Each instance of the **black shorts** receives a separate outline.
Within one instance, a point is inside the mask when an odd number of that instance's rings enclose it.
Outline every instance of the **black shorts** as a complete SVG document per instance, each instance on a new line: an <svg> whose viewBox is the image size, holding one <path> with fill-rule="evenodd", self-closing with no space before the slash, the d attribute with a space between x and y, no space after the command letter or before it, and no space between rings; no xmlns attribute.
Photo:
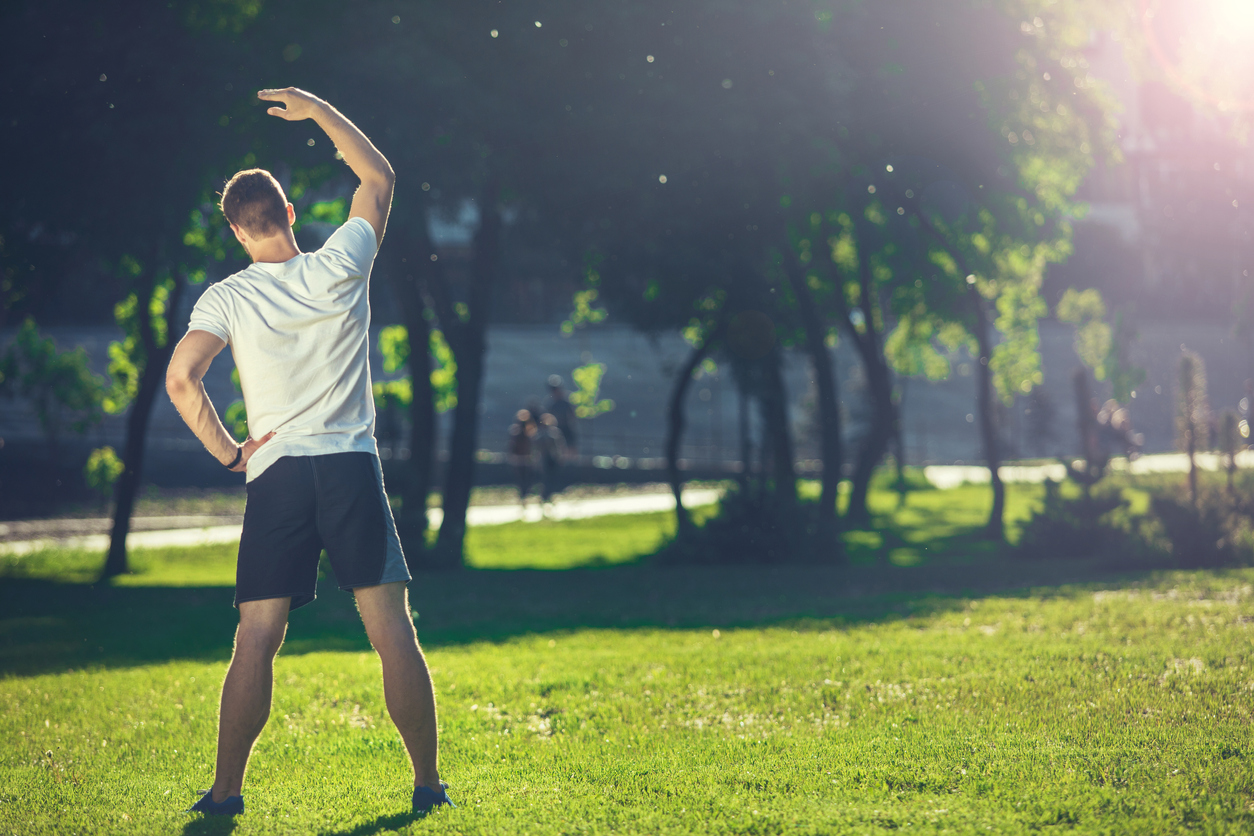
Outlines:
<svg viewBox="0 0 1254 836"><path fill-rule="evenodd" d="M315 597L320 552L325 548L340 589L411 580L384 488L378 457L361 451L314 456L282 456L247 485L247 502L238 557L235 603L291 596L291 610L311 602Z"/></svg>

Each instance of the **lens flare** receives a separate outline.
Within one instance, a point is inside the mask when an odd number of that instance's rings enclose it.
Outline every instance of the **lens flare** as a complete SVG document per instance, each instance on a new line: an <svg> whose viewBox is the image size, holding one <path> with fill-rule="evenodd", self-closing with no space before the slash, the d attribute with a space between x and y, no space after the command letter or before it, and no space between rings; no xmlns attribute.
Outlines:
<svg viewBox="0 0 1254 836"><path fill-rule="evenodd" d="M1140 0L1141 23L1150 52L1174 84L1192 97L1205 102L1224 112L1254 112L1254 0Z"/></svg>
<svg viewBox="0 0 1254 836"><path fill-rule="evenodd" d="M1209 12L1210 22L1218 36L1239 45L1249 47L1254 39L1254 4L1247 0L1211 0L1209 10L1203 5L1201 10L1203 14Z"/></svg>

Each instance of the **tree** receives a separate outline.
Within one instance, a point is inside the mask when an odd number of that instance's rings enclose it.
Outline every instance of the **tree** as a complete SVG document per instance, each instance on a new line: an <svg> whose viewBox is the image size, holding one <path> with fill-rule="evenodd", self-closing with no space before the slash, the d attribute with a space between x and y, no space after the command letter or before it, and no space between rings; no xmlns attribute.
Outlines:
<svg viewBox="0 0 1254 836"><path fill-rule="evenodd" d="M1134 365L1128 357L1129 344L1136 336L1121 312L1116 312L1113 325L1106 321L1107 308L1099 292L1095 289L1080 291L1070 287L1062 296L1057 306L1058 320L1076 325L1074 347L1083 364L1092 370L1097 381L1109 380L1114 400L1121 404L1128 404L1135 389L1146 379L1144 370Z"/></svg>
<svg viewBox="0 0 1254 836"><path fill-rule="evenodd" d="M1198 499L1198 488L1196 454L1200 450L1206 449L1210 419L1210 411L1207 393L1207 382L1204 362L1196 352L1184 348L1178 366L1178 380L1176 392L1176 418L1177 446L1189 457L1188 484L1191 503L1196 507Z"/></svg>
<svg viewBox="0 0 1254 836"><path fill-rule="evenodd" d="M400 380L374 383L376 407L384 413L394 405L408 408L410 422L409 461L418 460L405 472L400 485L401 504L397 518L397 526L411 571L423 566L426 552L427 502L433 475L436 414L447 412L456 406L457 366L452 353L440 330L433 328L426 317L420 315L416 324L388 326L380 332L379 348L384 360L384 370L393 373L407 366L411 374ZM415 352L410 341L412 333L418 345L426 345L426 351ZM420 375L416 383L413 375Z"/></svg>
<svg viewBox="0 0 1254 836"><path fill-rule="evenodd" d="M816 383L821 455L823 464L819 505L819 515L821 523L834 528L836 521L838 490L843 468L843 446L837 378L829 346L829 329L824 322L814 296L815 288L811 286L812 278L801 273L800 266L792 259L782 259L784 272L804 330L804 345L810 360L813 378Z"/></svg>
<svg viewBox="0 0 1254 836"><path fill-rule="evenodd" d="M129 403L123 473L115 486L115 521L105 576L125 571L125 543L133 501L140 484L150 409L159 390L174 333L166 317L177 310L186 277L203 271L199 256L183 248L188 208L260 136L233 131L248 122L250 104L230 90L240 63L222 61L219 51L260 13L260 4L163 7L154 11L115 1L86 7L61 2L7 6L2 47L11 60L6 79L12 121L24 128L6 132L0 140L7 157L27 162L11 171L5 183L16 197L3 208L3 224L15 230L35 226L61 230L73 254L45 254L47 266L69 262L86 269L85 298L95 298L94 280L117 294L133 327L124 346L110 354L118 382L110 396L116 408Z"/></svg>
<svg viewBox="0 0 1254 836"><path fill-rule="evenodd" d="M71 350L60 350L53 338L40 336L34 320L28 317L18 330L12 343L0 357L0 394L23 399L29 402L48 443L49 458L54 465L60 462L60 441L64 429L81 434L102 419L101 400L103 383L99 376L90 371L86 354L81 347Z"/></svg>
<svg viewBox="0 0 1254 836"><path fill-rule="evenodd" d="M126 542L135 500L140 488L146 451L146 442L152 407L159 392L163 390L165 370L176 341L170 325L171 314L178 309L186 284L184 276L159 275L160 268L151 262L147 266L132 262L138 277L135 292L117 306L117 320L126 333L126 340L110 345L110 372L114 382L109 401L112 411L120 411L128 406L125 442L122 457L123 468L114 485L114 516L109 549L102 577L112 577L128 571Z"/></svg>
<svg viewBox="0 0 1254 836"><path fill-rule="evenodd" d="M679 451L685 424L684 405L689 385L696 371L720 338L723 327L722 321L716 320L692 336L693 346L687 357L676 372L668 400L665 451L667 473L675 503L678 536L682 537L690 533L692 526L691 517L682 501L683 480L681 470Z"/></svg>

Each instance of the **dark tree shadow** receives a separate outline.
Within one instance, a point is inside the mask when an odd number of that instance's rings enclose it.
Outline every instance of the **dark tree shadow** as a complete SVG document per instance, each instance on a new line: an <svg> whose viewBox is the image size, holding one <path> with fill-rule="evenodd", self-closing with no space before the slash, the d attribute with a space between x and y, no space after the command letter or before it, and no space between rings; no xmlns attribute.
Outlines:
<svg viewBox="0 0 1254 836"><path fill-rule="evenodd" d="M642 565L559 571L468 570L420 573L409 586L421 642L428 648L587 628L728 628L786 624L798 629L824 629L933 613L961 607L966 599L991 595L1048 596L1065 584L1125 581L1145 576L1146 571L1079 561L1029 561L1005 556L989 559L939 560L905 568L880 561L836 567L808 566L655 567ZM118 668L174 659L228 660L237 619L230 587L111 587L0 578L0 674L27 675L85 667ZM294 612L282 654L370 650L351 597L327 583L315 603Z"/></svg>

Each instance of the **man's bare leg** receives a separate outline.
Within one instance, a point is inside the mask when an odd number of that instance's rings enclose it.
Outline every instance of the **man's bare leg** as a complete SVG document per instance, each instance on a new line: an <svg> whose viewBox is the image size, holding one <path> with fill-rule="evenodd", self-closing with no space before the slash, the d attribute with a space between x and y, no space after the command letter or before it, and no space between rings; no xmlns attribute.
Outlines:
<svg viewBox="0 0 1254 836"><path fill-rule="evenodd" d="M425 660L418 643L408 603L405 583L398 582L353 589L359 610L368 635L382 662L385 698L389 713L400 733L411 759L415 774L415 787L424 786L440 792L436 707L433 686Z"/></svg>
<svg viewBox="0 0 1254 836"><path fill-rule="evenodd" d="M273 661L284 639L291 598L275 598L239 603L240 619L233 656L224 682L221 703L215 778L212 791L214 802L221 802L230 797L241 795L246 766L252 747L267 721L271 705L273 678Z"/></svg>

